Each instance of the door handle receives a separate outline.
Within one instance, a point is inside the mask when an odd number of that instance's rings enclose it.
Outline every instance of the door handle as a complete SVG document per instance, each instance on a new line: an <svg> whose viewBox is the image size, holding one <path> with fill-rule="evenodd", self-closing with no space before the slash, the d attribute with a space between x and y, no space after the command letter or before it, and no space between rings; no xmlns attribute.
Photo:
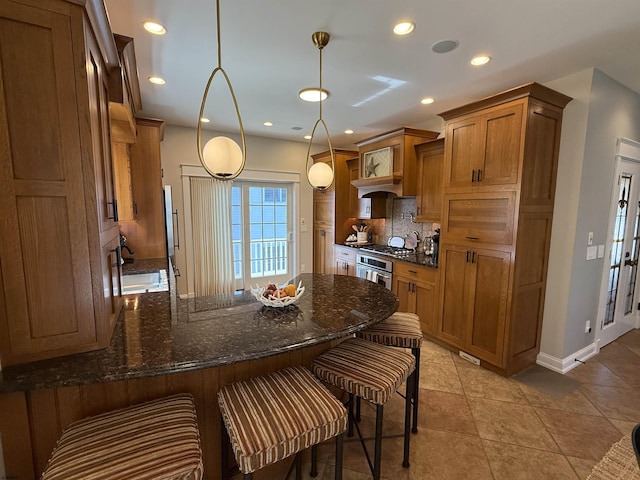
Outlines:
<svg viewBox="0 0 640 480"><path fill-rule="evenodd" d="M477 181L480 182L482 177L482 170L480 169L478 169L477 174Z"/></svg>
<svg viewBox="0 0 640 480"><path fill-rule="evenodd" d="M472 170L471 181L472 183L476 181L475 178L476 170Z"/></svg>
<svg viewBox="0 0 640 480"><path fill-rule="evenodd" d="M466 263L469 263L469 253L471 252L467 251L466 252Z"/></svg>
<svg viewBox="0 0 640 480"><path fill-rule="evenodd" d="M475 263L475 259L476 255L475 250L473 253L472 251L472 256L471 263Z"/></svg>

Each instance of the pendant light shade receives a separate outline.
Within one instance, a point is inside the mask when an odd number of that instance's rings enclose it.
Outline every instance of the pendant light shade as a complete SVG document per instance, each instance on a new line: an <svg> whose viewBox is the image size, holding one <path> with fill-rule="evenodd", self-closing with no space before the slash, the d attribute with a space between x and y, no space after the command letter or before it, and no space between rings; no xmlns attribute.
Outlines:
<svg viewBox="0 0 640 480"><path fill-rule="evenodd" d="M236 172L240 173L243 165L243 153L237 143L230 138L222 136L211 138L205 145L202 154L204 167L213 177L227 179L233 176Z"/></svg>
<svg viewBox="0 0 640 480"><path fill-rule="evenodd" d="M320 96L319 107L319 118L315 123L309 141L307 153L306 164L307 179L313 188L320 191L325 191L333 184L335 168L335 158L328 129L322 117L322 96ZM311 149L316 130L319 125L323 126L327 139L331 160L331 166L327 163L321 162L316 163L309 167ZM320 54L319 83L319 91L323 92L322 81L322 50L329 43L330 35L326 32L315 32L312 36L312 40L314 44L319 50Z"/></svg>
<svg viewBox="0 0 640 480"><path fill-rule="evenodd" d="M228 75L221 65L220 17L219 0L216 0L217 43L218 47L218 65L210 74L204 93L199 114L197 128L197 145L199 158L202 165L209 174L217 179L228 180L236 178L243 170L246 158L246 145L243 125L236 97ZM201 131L207 99L210 87L215 75L220 72L225 80L235 108L241 137L242 149L236 142L230 138L222 136L213 138L202 149L201 138Z"/></svg>

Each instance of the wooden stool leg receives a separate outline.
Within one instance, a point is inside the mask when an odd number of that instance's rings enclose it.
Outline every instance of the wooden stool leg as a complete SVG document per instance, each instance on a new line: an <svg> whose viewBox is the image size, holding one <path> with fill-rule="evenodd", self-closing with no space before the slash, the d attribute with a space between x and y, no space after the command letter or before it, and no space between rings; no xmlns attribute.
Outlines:
<svg viewBox="0 0 640 480"><path fill-rule="evenodd" d="M417 434L418 430L418 420L419 398L419 389L420 367L420 348L413 348L412 352L416 360L416 366L414 371L412 375L414 376L414 384L413 407L413 423L412 432Z"/></svg>
<svg viewBox="0 0 640 480"><path fill-rule="evenodd" d="M376 423L375 442L374 465L374 469L373 476L374 480L380 480L381 472L382 443L383 425L383 421L384 405L377 405L376 412Z"/></svg>
<svg viewBox="0 0 640 480"><path fill-rule="evenodd" d="M344 433L337 436L336 439L335 467L335 480L342 480L343 460L343 452L344 438L345 434Z"/></svg>

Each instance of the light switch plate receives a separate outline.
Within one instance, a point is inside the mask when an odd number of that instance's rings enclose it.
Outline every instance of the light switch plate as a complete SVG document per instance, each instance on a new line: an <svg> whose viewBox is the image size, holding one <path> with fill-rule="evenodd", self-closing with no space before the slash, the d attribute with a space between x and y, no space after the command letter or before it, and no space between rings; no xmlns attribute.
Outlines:
<svg viewBox="0 0 640 480"><path fill-rule="evenodd" d="M586 261L587 260L591 260L596 259L597 255L597 246L589 246L587 249Z"/></svg>
<svg viewBox="0 0 640 480"><path fill-rule="evenodd" d="M598 258L603 258L604 256L604 245L598 245L597 248L598 248L597 255Z"/></svg>

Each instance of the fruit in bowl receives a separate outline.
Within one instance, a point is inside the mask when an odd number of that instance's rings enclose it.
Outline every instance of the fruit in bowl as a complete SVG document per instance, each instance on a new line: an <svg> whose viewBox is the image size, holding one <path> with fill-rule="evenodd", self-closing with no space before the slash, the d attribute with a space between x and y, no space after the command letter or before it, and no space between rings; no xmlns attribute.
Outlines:
<svg viewBox="0 0 640 480"><path fill-rule="evenodd" d="M257 284L255 288L251 287L251 291L255 298L265 305L273 307L283 307L292 304L299 299L304 292L305 288L300 283L296 286L295 284L288 284L280 287L273 283L267 283L266 287L261 287Z"/></svg>

